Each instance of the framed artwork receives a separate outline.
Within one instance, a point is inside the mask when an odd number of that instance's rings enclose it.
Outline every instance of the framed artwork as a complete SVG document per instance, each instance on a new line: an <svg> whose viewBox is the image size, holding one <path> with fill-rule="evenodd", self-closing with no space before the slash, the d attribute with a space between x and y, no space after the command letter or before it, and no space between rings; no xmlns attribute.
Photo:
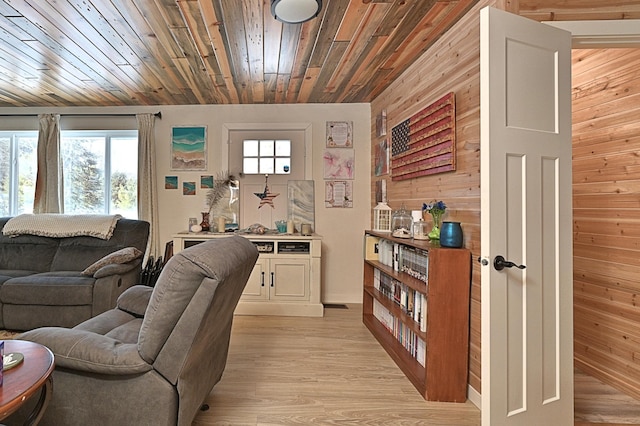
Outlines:
<svg viewBox="0 0 640 426"><path fill-rule="evenodd" d="M196 193L196 182L183 182L183 195L195 195Z"/></svg>
<svg viewBox="0 0 640 426"><path fill-rule="evenodd" d="M289 180L287 184L288 202L287 218L294 221L294 224L309 223L313 231L315 228L315 182L312 180Z"/></svg>
<svg viewBox="0 0 640 426"><path fill-rule="evenodd" d="M456 160L455 97L454 93L450 92L409 118L398 124L391 129L391 176L393 181L402 180L456 170Z"/></svg>
<svg viewBox="0 0 640 426"><path fill-rule="evenodd" d="M386 190L386 183L387 183L385 179L380 179L382 180L377 180L375 183L375 198L376 204L381 202L385 202L387 201Z"/></svg>
<svg viewBox="0 0 640 426"><path fill-rule="evenodd" d="M354 179L355 155L355 149L349 149L331 148L325 150L323 157L324 171L324 179Z"/></svg>
<svg viewBox="0 0 640 426"><path fill-rule="evenodd" d="M376 136L379 137L386 136L387 132L387 114L386 109L379 112L381 113L376 116Z"/></svg>
<svg viewBox="0 0 640 426"><path fill-rule="evenodd" d="M206 144L207 130L206 126L174 126L171 131L171 170L207 170L207 155Z"/></svg>
<svg viewBox="0 0 640 426"><path fill-rule="evenodd" d="M389 140L386 138L376 144L374 148L374 153L375 161L374 168L375 176L380 176L385 175L389 173Z"/></svg>
<svg viewBox="0 0 640 426"><path fill-rule="evenodd" d="M353 148L353 121L328 121L326 124L326 147L331 148Z"/></svg>
<svg viewBox="0 0 640 426"><path fill-rule="evenodd" d="M178 189L178 177L176 176L165 176L165 189Z"/></svg>
<svg viewBox="0 0 640 426"><path fill-rule="evenodd" d="M214 186L214 179L212 175L208 175L210 176L201 176L200 179L200 188L203 189L212 189Z"/></svg>
<svg viewBox="0 0 640 426"><path fill-rule="evenodd" d="M335 181L325 181L325 208L353 208L353 181L337 180Z"/></svg>

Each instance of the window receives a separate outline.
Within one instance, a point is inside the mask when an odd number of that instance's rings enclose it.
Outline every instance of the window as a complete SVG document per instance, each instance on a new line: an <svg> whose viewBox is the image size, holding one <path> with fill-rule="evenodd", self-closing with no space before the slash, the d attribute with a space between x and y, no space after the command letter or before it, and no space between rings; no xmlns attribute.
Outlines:
<svg viewBox="0 0 640 426"><path fill-rule="evenodd" d="M243 140L243 174L289 174L291 166L291 140Z"/></svg>
<svg viewBox="0 0 640 426"><path fill-rule="evenodd" d="M64 191L64 212L68 214L120 214L126 218L137 219L137 131L63 131L61 135L61 154L63 167Z"/></svg>
<svg viewBox="0 0 640 426"><path fill-rule="evenodd" d="M62 131L60 153L62 160L64 187L64 212L70 214L120 214L125 217L137 219L137 131ZM32 213L37 173L37 148L38 132L5 131L0 133L0 216L13 216L24 213Z"/></svg>
<svg viewBox="0 0 640 426"><path fill-rule="evenodd" d="M13 216L24 213L32 213L37 171L37 146L38 132L0 132L0 216Z"/></svg>
<svg viewBox="0 0 640 426"><path fill-rule="evenodd" d="M307 124L294 125L288 124L251 124L242 123L235 125L224 125L228 130L228 149L226 157L229 161L226 165L230 173L239 178L239 204L243 207L239 209L239 226L243 228L255 223L260 223L270 228L275 226L275 221L288 218L288 186L290 181L307 180L312 179L311 154L311 126ZM263 194L267 183L271 194L279 194L274 199L273 208L259 208L260 198L255 194Z"/></svg>

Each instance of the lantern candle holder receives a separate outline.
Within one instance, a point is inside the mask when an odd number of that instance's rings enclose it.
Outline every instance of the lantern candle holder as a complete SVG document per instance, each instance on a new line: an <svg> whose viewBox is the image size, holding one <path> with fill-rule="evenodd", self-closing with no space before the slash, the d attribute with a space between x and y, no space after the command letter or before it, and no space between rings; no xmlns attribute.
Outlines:
<svg viewBox="0 0 640 426"><path fill-rule="evenodd" d="M386 202L379 202L373 210L374 214L374 231L387 232L391 232L391 209Z"/></svg>

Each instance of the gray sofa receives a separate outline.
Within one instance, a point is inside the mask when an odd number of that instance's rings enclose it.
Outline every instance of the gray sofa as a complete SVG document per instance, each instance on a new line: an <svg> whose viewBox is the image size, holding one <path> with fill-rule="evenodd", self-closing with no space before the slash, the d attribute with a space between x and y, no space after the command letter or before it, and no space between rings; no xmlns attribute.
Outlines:
<svg viewBox="0 0 640 426"><path fill-rule="evenodd" d="M40 343L50 348L55 356L56 364L53 376L54 390L40 424L53 426L90 425L185 426L190 425L207 396L221 377L226 364L234 311L258 256L257 250L251 242L239 235L204 242L184 250L171 257L163 269L155 287L135 285L120 296L116 307L71 329L46 327L25 332L17 338Z"/></svg>
<svg viewBox="0 0 640 426"><path fill-rule="evenodd" d="M140 258L124 263L107 264L90 275L81 273L89 266L108 255L121 249L133 247L144 253L149 235L149 223L141 220L119 219L109 240L88 236L80 236L57 238L29 235L6 236L1 232L10 218L4 216L0 221L0 328L12 330L28 330L43 326L54 326L71 327L114 307L118 296L125 290L138 282L142 259Z"/></svg>

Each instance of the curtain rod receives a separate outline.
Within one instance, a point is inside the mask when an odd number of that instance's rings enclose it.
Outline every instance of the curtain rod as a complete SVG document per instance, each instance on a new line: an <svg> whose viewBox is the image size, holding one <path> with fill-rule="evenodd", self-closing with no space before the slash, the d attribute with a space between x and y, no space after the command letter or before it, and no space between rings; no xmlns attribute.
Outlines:
<svg viewBox="0 0 640 426"><path fill-rule="evenodd" d="M110 114L96 114L90 113L86 114L78 113L70 113L68 114L59 114L62 116L79 116L100 117L123 116L136 116L136 114L126 113L122 113L118 114L114 113ZM22 117L33 116L37 116L40 114L0 114L0 117ZM160 111L153 114L155 116L160 119L163 117Z"/></svg>

